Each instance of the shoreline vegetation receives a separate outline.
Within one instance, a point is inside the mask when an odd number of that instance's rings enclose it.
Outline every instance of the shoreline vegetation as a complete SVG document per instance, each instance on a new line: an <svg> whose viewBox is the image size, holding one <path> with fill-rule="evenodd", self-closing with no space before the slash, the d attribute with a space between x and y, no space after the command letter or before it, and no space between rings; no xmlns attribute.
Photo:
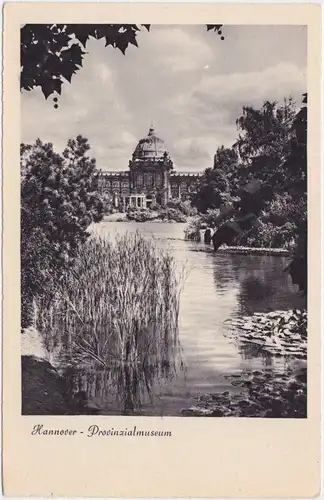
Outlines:
<svg viewBox="0 0 324 500"><path fill-rule="evenodd" d="M84 391L73 392L63 384L69 368L92 365L105 370L116 364L119 368L119 389L123 414L136 408L140 380L149 388L153 376L158 372L162 377L171 375L181 361L178 324L180 296L182 289L183 271L176 268L174 259L168 251L158 248L153 241L145 238L137 232L121 236L117 235L115 239L91 238L79 248L73 271L63 274L52 299L42 297L33 301L33 328L25 329L23 333L22 377L23 393L22 409L24 414L45 414L73 411L77 413L96 412L87 399ZM55 354L65 368L60 375L53 366Z"/></svg>
<svg viewBox="0 0 324 500"><path fill-rule="evenodd" d="M184 233L184 239L188 241L193 241L199 243L203 241L203 234L207 226L203 224L199 229L192 232L190 226L196 219L192 217L187 217L185 221L177 221L169 219L165 220L156 216L156 212L153 212L154 218L150 218L146 220L139 217L138 220L129 218L126 212L116 212L104 217L103 222L120 222L124 223L135 222L168 223L175 222L185 224ZM234 246L227 246L225 245L219 248L218 253L237 254L263 255L267 255L290 256L293 251L286 248L256 247L244 246L240 245ZM204 248L199 247L194 251L209 252L207 251L213 252L211 245L205 245ZM140 211L139 213L144 213Z"/></svg>
<svg viewBox="0 0 324 500"><path fill-rule="evenodd" d="M92 363L105 369L113 362L121 364L124 380L122 390L124 397L121 414L131 414L136 407L136 396L133 392L134 384L146 371L172 369L172 362L179 347L178 323L181 277L176 277L173 258L166 252L157 249L152 241L146 240L138 232L133 235L118 236L115 242L101 238L91 239L80 250L79 260L72 275L66 276L51 304L40 301L34 303L34 327L24 331L22 356L23 414L100 414L101 409L78 392L72 391L65 378L67 370L57 371L54 354L60 342L64 348L66 367ZM180 411L182 416L213 416L306 417L306 368L299 366L297 370L288 369L283 375L256 371L228 377L235 392L201 394L194 405ZM291 310L266 313L256 313L250 316L227 321L232 339L240 344L258 344L258 348L268 354L295 361L305 361L307 354L307 311ZM132 309L125 316L126 304L132 304ZM151 309L156 311L155 321L151 321ZM135 281L135 274L146 278ZM107 338L107 324L111 333ZM100 297L105 297L104 303L100 303Z"/></svg>
<svg viewBox="0 0 324 500"><path fill-rule="evenodd" d="M79 136L69 140L62 154L56 154L51 143L44 143L39 139L33 144L21 144L21 303L22 331L32 327L40 334L48 352L52 354L61 349L68 363L78 366L92 363L104 370L114 361L120 365L121 400L119 406L122 414L133 414L138 402L139 377L148 385L156 373L163 374L174 370L175 357L180 347L178 325L182 277L175 272L173 256L158 249L157 245L138 235L117 236L116 242L90 237L89 227L103 220L111 220L107 215L113 211L112 200L99 186L95 159L88 156L90 146L86 138ZM252 232L246 231L236 247L222 247L218 252L241 253L255 255L288 255L302 247L297 265L302 274L302 288L306 283L307 250L307 212L307 93L299 110L291 99L285 99L283 104L266 101L259 110L246 106L237 121L239 135L231 148L218 147L214 159L214 165L206 169L199 181L195 193L188 193L188 201L170 200L166 207L154 206L144 210L130 209L117 220L132 222L166 222L187 224L183 238L189 242L201 242L203 230L215 227L221 209L236 199L242 183L255 178L270 187L271 197L265 204L259 219L260 224ZM201 395L196 406L213 416L232 416L306 417L306 367L297 372L283 374L251 372L248 379L241 373L239 385L233 378L232 386L241 389L241 394ZM53 361L23 351L22 362L23 410L30 414L63 414L67 411L98 413L100 409L90 406L82 388L75 394L65 387L66 378L53 367ZM275 317L264 314L243 319L233 327L233 340L240 345L259 340L260 350L269 343L267 356L278 355L303 362L306 355L306 311L291 312L275 311ZM209 251L212 247L197 245L196 251ZM117 387L114 380L108 390ZM281 352L269 352L270 347Z"/></svg>

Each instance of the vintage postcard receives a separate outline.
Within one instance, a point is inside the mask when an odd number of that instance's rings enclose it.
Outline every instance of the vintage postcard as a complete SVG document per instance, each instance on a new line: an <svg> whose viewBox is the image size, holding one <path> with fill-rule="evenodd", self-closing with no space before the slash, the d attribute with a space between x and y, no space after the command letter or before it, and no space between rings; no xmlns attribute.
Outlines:
<svg viewBox="0 0 324 500"><path fill-rule="evenodd" d="M4 122L3 192L4 262L3 431L4 494L9 496L114 497L314 497L320 493L320 269L321 6L309 4L67 4L62 3L7 3L4 10Z"/></svg>

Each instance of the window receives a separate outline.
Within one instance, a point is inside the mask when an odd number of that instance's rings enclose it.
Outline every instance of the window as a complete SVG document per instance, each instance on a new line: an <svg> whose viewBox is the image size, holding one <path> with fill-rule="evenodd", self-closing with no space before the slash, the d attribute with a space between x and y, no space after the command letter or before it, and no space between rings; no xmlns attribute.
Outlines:
<svg viewBox="0 0 324 500"><path fill-rule="evenodd" d="M153 174L150 172L145 175L147 175L147 179L145 184L146 184L147 187L152 187L153 185Z"/></svg>
<svg viewBox="0 0 324 500"><path fill-rule="evenodd" d="M156 184L159 188L162 184L162 177L160 173L157 173L155 178L156 180Z"/></svg>

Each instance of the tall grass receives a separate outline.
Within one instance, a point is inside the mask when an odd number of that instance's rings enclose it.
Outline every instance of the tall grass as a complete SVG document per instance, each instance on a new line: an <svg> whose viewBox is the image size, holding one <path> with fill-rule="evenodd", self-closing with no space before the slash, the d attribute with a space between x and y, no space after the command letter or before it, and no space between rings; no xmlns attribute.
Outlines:
<svg viewBox="0 0 324 500"><path fill-rule="evenodd" d="M170 354L179 348L178 331L179 304L182 285L182 274L178 272L173 257L166 251L159 249L154 242L136 234L117 235L114 241L97 237L90 238L79 250L79 256L73 269L64 275L56 286L57 293L49 307L40 301L36 304L35 327L42 332L49 349L54 349L56 345L61 345L70 357L92 359L105 366L115 361L121 363L168 362Z"/></svg>

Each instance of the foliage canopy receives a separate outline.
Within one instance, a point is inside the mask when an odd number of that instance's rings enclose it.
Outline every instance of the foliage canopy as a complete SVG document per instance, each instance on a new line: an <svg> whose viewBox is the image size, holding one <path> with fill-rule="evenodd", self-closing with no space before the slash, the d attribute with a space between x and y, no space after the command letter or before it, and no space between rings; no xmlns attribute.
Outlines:
<svg viewBox="0 0 324 500"><path fill-rule="evenodd" d="M21 29L21 69L20 82L21 90L29 91L39 86L46 99L53 94L61 94L63 82L71 82L73 76L81 69L86 51L87 42L91 38L99 40L104 38L106 47L112 47L120 50L125 55L128 45L138 46L137 37L142 28L150 31L150 25L122 24L25 24ZM207 31L214 30L224 39L222 35L222 25L207 25Z"/></svg>

